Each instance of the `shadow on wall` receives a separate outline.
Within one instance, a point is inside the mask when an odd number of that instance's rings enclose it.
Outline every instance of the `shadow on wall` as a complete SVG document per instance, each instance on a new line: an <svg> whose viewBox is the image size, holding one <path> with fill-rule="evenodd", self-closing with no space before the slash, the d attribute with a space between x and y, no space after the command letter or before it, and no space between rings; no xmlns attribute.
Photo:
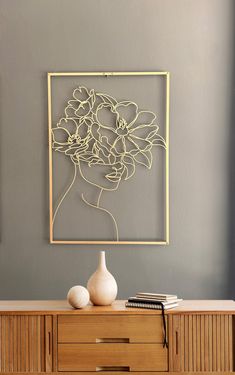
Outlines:
<svg viewBox="0 0 235 375"><path fill-rule="evenodd" d="M229 232L229 250L228 257L229 255L228 263L229 261L228 272L228 299L235 299L235 39L234 37L233 44L234 53L233 58L233 77L231 97L231 114L230 137L228 154L229 162L229 190L228 195L229 203L228 201L229 213L229 224L228 228ZM235 26L233 22L233 35L235 35Z"/></svg>

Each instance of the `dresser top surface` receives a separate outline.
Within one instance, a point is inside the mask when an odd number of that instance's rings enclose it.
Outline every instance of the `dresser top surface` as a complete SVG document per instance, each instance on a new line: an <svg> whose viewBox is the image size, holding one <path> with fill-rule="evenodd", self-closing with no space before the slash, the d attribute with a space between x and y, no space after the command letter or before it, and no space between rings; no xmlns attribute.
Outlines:
<svg viewBox="0 0 235 375"><path fill-rule="evenodd" d="M82 309L73 309L66 300L30 300L22 301L0 301L0 314L6 314L4 313L15 314L52 314L56 315L61 314L89 315L92 314L97 315L116 314L125 315L123 314L134 315L152 315L161 314L161 311L137 308L125 308L125 300L117 300L110 306L95 306L89 305ZM206 313L235 313L235 302L232 300L187 300L180 302L178 307L166 311L166 314L189 313L197 313L201 314Z"/></svg>

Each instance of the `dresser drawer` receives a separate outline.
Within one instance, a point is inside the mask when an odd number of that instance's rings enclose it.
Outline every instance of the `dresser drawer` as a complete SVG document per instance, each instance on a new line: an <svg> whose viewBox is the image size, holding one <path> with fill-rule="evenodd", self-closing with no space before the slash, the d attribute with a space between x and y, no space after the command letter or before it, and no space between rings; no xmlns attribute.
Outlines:
<svg viewBox="0 0 235 375"><path fill-rule="evenodd" d="M162 344L58 344L58 371L92 371L107 370L112 367L119 369L122 367L130 371L168 371L168 358L167 349L163 348Z"/></svg>
<svg viewBox="0 0 235 375"><path fill-rule="evenodd" d="M115 315L109 316L68 316L58 316L58 343L89 343L104 342L109 339L112 341L116 342L120 339L120 342L139 343L143 342L144 343L163 343L164 333L162 319L161 315L157 316L146 316L142 315L136 316L119 316Z"/></svg>

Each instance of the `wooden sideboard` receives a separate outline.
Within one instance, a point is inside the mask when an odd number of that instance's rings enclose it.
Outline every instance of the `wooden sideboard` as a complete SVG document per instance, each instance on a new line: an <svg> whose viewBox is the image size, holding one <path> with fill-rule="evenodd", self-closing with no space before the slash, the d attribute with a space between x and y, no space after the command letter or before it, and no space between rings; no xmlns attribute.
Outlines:
<svg viewBox="0 0 235 375"><path fill-rule="evenodd" d="M142 309L126 308L125 301L116 301L112 306L102 307L89 306L80 310L74 310L64 301L0 301L0 373L31 373L50 372L64 374L83 374L91 375L97 372L104 372L108 375L114 374L119 375L129 372L136 372L140 375L148 374L153 375L169 372L234 372L234 329L235 301L183 301L178 308L166 311L168 348L163 346L164 334L162 317L160 311Z"/></svg>

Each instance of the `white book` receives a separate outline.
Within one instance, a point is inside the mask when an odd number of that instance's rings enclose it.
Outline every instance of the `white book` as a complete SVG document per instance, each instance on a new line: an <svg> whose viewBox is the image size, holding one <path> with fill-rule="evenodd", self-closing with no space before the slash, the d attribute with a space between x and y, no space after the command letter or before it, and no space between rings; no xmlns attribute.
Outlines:
<svg viewBox="0 0 235 375"><path fill-rule="evenodd" d="M165 300L170 300L175 299L173 300L177 299L177 295L163 294L150 293L142 292L138 292L136 295L136 297L140 297L144 298L143 297L151 299L155 299L164 301Z"/></svg>

